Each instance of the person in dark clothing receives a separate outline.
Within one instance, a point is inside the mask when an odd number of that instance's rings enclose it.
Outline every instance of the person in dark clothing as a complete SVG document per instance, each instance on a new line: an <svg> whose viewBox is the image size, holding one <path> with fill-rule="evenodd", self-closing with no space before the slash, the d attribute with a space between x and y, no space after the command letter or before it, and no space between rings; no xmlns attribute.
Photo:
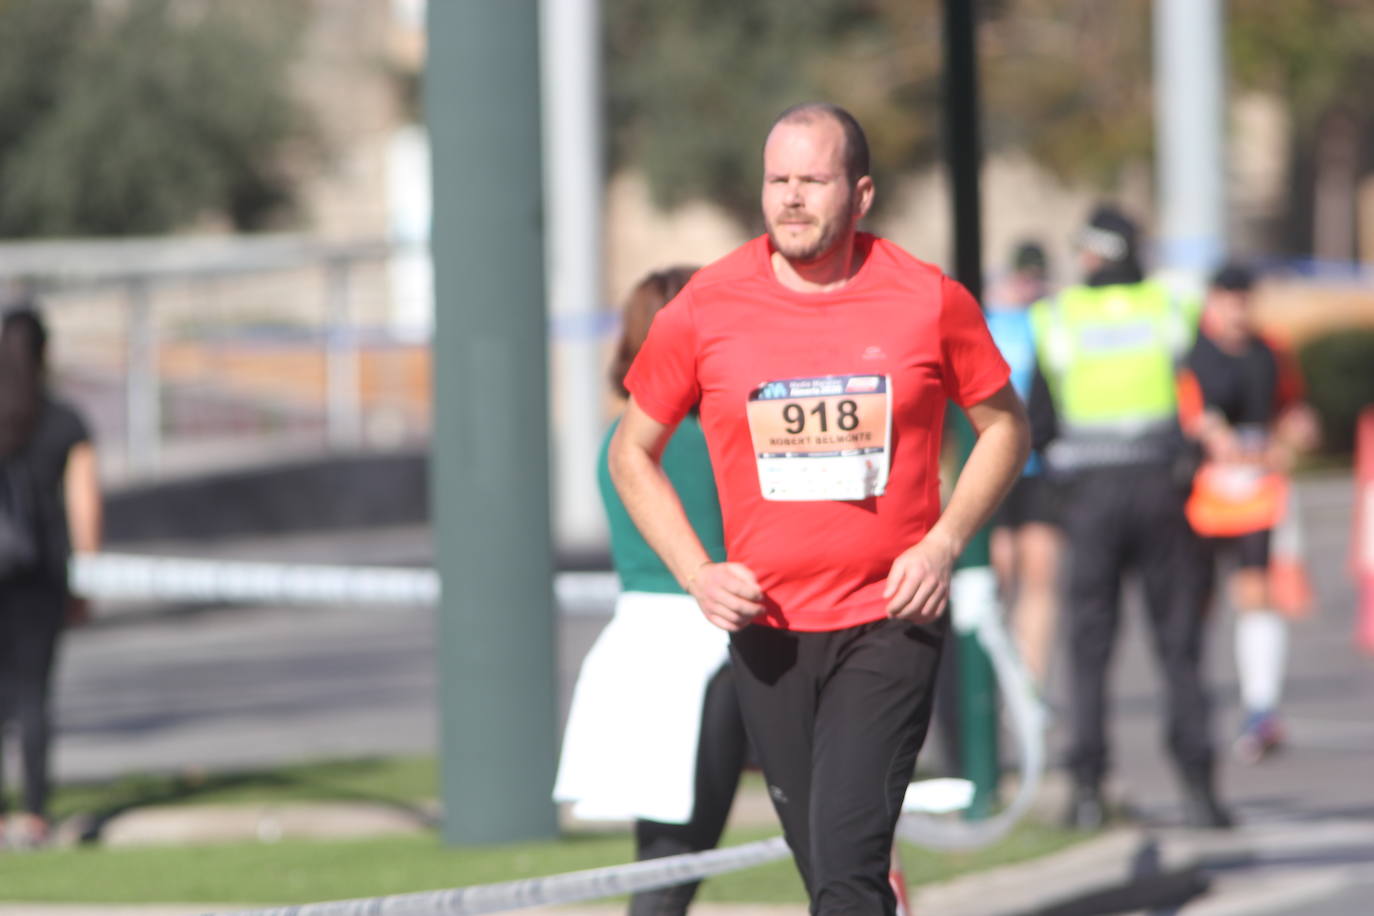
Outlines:
<svg viewBox="0 0 1374 916"><path fill-rule="evenodd" d="M32 562L9 570L0 580L0 736L11 721L18 727L24 776L21 812L6 818L5 837L11 846L40 845L47 840L48 757L50 740L49 698L55 653L64 623L84 620L87 604L69 591L66 569L73 547L85 553L99 548L100 496L95 455L85 422L73 408L49 395L45 382L46 331L38 313L28 306L8 311L0 328L0 464L12 489L31 499L32 511L25 516L38 546Z"/></svg>
<svg viewBox="0 0 1374 916"><path fill-rule="evenodd" d="M1230 602L1235 608L1235 656L1245 720L1234 750L1242 762L1257 763L1283 743L1277 712L1282 690L1288 631L1286 615L1301 612L1282 603L1282 589L1271 589L1271 540L1280 523L1292 524L1288 472L1296 454L1316 444L1316 424L1310 408L1301 401L1302 380L1291 360L1258 332L1252 312L1253 272L1242 264L1226 264L1214 274L1208 291L1198 339L1187 360L1185 421L1205 447L1207 459L1197 477L1187 506L1190 522L1216 554L1233 558L1236 567L1229 577Z"/></svg>
<svg viewBox="0 0 1374 916"><path fill-rule="evenodd" d="M1122 584L1128 573L1140 576L1167 693L1167 742L1185 793L1185 819L1192 826L1227 827L1232 818L1216 797L1208 698L1202 674L1207 568L1205 553L1183 513L1190 473L1181 466L1190 450L1178 420L1177 370L1193 338L1195 320L1169 289L1145 280L1138 254L1140 237L1133 222L1113 207L1102 207L1094 214L1078 240L1086 279L1031 308L1038 367L1029 409L1036 448L1043 449L1050 471L1061 480L1064 523L1071 556L1068 613L1071 719L1068 761L1074 788L1064 821L1079 829L1099 829L1107 818L1101 787L1109 767L1106 680L1119 622Z"/></svg>

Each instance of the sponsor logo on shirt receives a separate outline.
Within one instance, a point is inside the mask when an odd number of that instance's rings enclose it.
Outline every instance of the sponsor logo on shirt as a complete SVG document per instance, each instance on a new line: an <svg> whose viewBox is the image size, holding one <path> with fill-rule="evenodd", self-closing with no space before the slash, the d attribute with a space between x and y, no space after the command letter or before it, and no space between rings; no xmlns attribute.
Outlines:
<svg viewBox="0 0 1374 916"><path fill-rule="evenodd" d="M851 378L847 381L845 389L846 393L867 392L877 391L880 383L880 378L876 376L857 376Z"/></svg>

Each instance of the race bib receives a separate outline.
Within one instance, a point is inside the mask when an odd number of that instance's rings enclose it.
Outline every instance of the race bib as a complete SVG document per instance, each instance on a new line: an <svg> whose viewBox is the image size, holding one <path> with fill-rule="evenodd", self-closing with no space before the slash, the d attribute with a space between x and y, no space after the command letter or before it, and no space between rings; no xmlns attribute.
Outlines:
<svg viewBox="0 0 1374 916"><path fill-rule="evenodd" d="M747 415L763 498L778 501L859 500L883 494L889 477L891 425L891 379L885 375L845 375L768 381L754 389L748 396Z"/></svg>

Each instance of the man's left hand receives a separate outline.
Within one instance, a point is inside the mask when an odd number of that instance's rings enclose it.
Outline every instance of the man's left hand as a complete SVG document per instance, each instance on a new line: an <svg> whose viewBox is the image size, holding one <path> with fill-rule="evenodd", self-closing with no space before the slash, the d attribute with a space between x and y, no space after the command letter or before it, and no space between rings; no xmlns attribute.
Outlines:
<svg viewBox="0 0 1374 916"><path fill-rule="evenodd" d="M901 554L894 562L889 573L883 594L888 601L886 611L890 617L924 621L934 620L947 609L953 566L958 552L954 544L947 538L932 531L921 541Z"/></svg>

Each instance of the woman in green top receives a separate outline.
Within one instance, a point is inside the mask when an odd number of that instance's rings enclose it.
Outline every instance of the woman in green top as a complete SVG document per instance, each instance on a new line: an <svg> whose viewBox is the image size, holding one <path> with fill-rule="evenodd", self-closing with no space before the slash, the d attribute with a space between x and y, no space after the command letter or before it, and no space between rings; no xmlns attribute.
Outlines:
<svg viewBox="0 0 1374 916"><path fill-rule="evenodd" d="M557 801L572 802L574 816L591 820L635 820L636 854L640 860L711 849L719 842L748 749L728 661L728 634L711 625L638 532L611 483L605 453L614 425L602 445L598 481L609 524L612 560L623 588L613 617L585 659L573 695L554 795ZM662 464L680 496L685 512L714 561L725 560L719 504L704 437L695 416L683 421L666 447ZM633 290L626 305L621 338L610 375L614 389L624 398L623 378L648 333L654 315L681 289L694 269L680 267L649 274ZM685 914L698 886L696 882L635 895L630 903L630 916Z"/></svg>

